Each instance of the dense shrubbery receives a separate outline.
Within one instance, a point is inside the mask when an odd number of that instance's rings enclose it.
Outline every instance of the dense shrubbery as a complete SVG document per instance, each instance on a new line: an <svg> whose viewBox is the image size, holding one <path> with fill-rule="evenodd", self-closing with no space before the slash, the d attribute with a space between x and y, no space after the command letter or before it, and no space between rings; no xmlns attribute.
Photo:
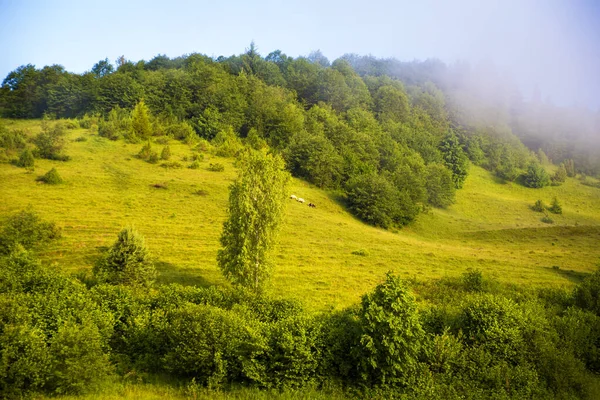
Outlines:
<svg viewBox="0 0 600 400"><path fill-rule="evenodd" d="M492 283L478 271L471 271L460 278L409 284L427 299L426 305L418 306L406 283L390 273L372 292L364 296L360 307L318 314L309 313L294 301L272 299L246 291L168 285L149 290L135 286L97 284L90 288L41 265L32 254L17 245L0 257L0 396L16 399L38 391L50 394L81 393L95 389L108 377L133 371L162 374L214 388L233 384L265 388L296 388L336 384L349 389L358 397L453 398L485 399L490 398L594 398L594 373L600 370L600 311L598 291L599 273L595 273L578 286L572 296L567 293L510 289ZM137 242L125 249L123 241L117 243L103 260L130 259L141 248ZM11 236L11 229L5 228L2 238ZM40 226L40 221L23 225Z"/></svg>

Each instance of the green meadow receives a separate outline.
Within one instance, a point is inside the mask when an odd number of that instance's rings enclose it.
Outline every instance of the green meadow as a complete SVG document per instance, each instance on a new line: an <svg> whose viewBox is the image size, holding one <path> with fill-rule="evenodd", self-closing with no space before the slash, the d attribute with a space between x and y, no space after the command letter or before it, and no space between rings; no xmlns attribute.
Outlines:
<svg viewBox="0 0 600 400"><path fill-rule="evenodd" d="M397 231L387 231L366 225L347 212L338 193L321 190L301 180L292 180L290 193L307 200L303 205L289 198L277 246L273 253L275 267L269 289L274 296L299 298L309 309L341 308L355 303L383 279L385 272L390 270L406 278L421 280L456 276L474 268L502 282L534 287L545 286L570 287L596 269L600 254L600 189L584 185L572 177L561 186L532 189L513 183L501 182L486 170L471 165L464 188L458 191L455 204L446 209L432 209L420 215L415 223ZM143 145L108 140L87 129L68 130L66 152L72 159L66 162L37 159L33 173L9 164L0 164L0 217L31 206L45 219L56 222L64 236L41 254L42 259L67 273L84 273L90 270L103 249L111 245L122 226L133 225L144 237L156 261L162 283L176 282L186 285L228 285L215 264L228 198L228 187L237 174L232 159L217 157L205 151L199 169L189 169L194 147L174 140L169 142L172 154L170 161L181 163L181 169L148 163L135 157ZM543 214L529 209L539 198L548 205L555 196L563 206L563 215L550 214L554 224L542 223ZM32 136L40 131L40 120L17 121L6 120L6 127L24 129ZM66 182L61 185L46 185L35 180L54 166ZM223 163L225 171L217 172L207 169L211 163ZM160 154L163 144L152 143L153 149ZM307 207L308 202L316 203L316 208Z"/></svg>

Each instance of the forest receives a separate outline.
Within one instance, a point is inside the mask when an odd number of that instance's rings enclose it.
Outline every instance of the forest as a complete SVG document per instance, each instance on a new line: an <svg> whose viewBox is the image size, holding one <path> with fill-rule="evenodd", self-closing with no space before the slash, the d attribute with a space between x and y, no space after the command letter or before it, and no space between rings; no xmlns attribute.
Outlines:
<svg viewBox="0 0 600 400"><path fill-rule="evenodd" d="M41 159L54 167L36 180L45 187L65 183L59 172L72 161L68 148L74 143L95 140L138 146L135 161L159 164L167 171L184 168L173 155L170 143L182 143L194 150L187 169L198 170L210 153L209 171L222 172L229 158L239 174L230 186L228 210L215 263L229 283L221 285L163 284L144 238L134 227L124 227L86 273L68 274L47 260L45 251L61 241L60 221L48 221L30 208L4 216L0 231L0 393L7 398L97 394L112 381L158 381L187 398L227 395L305 398L523 399L599 398L600 388L600 272L579 275L575 285L538 287L506 283L479 269L431 280L401 277L390 269L354 306L317 311L298 301L263 290L277 262L268 257L282 218L291 176L329 194L334 201L362 222L385 231L400 232L436 211L452 209L473 168L484 168L500 184L535 191L579 182L595 191L600 170L600 115L584 108L556 106L537 95L525 102L516 85L492 70L462 64L448 65L436 60L406 62L349 54L331 62L319 51L294 59L277 50L262 57L253 43L242 55L213 58L196 53L175 58L158 55L149 61L101 60L83 75L69 72L59 65L19 67L4 79L0 93L0 166L32 174ZM564 212L556 196L551 205L531 204L529 211L543 213L545 225ZM11 120L39 120L39 134L12 127ZM572 234L597 235L597 228L570 226ZM70 131L87 133L67 142ZM356 250L353 256L368 257L367 250ZM155 190L167 189L168 183L155 183Z"/></svg>

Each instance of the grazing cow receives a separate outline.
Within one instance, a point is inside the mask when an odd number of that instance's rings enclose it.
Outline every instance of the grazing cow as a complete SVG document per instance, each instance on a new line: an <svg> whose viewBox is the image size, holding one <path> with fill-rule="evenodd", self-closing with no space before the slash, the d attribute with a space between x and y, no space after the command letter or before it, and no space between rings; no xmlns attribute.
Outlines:
<svg viewBox="0 0 600 400"><path fill-rule="evenodd" d="M301 203L303 203L306 201L302 198L297 198L297 201Z"/></svg>
<svg viewBox="0 0 600 400"><path fill-rule="evenodd" d="M308 206L312 208L316 208L316 205L313 203L309 203Z"/></svg>
<svg viewBox="0 0 600 400"><path fill-rule="evenodd" d="M290 199L297 200L297 196L292 194L290 197Z"/></svg>

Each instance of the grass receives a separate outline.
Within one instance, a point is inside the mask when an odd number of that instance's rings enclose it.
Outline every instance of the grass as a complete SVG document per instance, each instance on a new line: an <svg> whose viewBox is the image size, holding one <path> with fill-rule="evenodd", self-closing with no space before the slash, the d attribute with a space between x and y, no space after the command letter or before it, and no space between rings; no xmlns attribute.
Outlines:
<svg viewBox="0 0 600 400"><path fill-rule="evenodd" d="M502 281L531 286L570 286L595 269L600 257L600 189L584 185L570 177L563 186L531 189L512 183L501 183L482 168L472 167L463 189L458 191L456 204L444 210L434 209L420 216L415 223L396 232L382 230L365 225L349 214L340 203L336 193L323 191L303 181L294 179L289 192L307 200L304 205L289 199L278 245L273 254L275 265L271 286L273 295L300 298L308 308L316 310L345 307L356 302L382 280L386 271L391 270L407 278L422 280L459 275L471 268ZM68 162L36 160L36 170L44 172L56 166L66 183L54 186L37 183L33 174L9 164L0 164L0 217L31 206L44 218L55 222L63 228L63 238L41 255L47 263L56 263L69 274L90 269L101 250L111 245L122 227L132 225L145 236L147 244L156 258L161 282L203 285L227 285L215 262L222 224L226 217L228 187L237 174L231 160L204 153L198 169L161 167L136 158L143 144L128 144L103 138L86 129L68 130L68 143L65 153L72 158ZM529 207L539 198L548 204L556 195L563 207L563 214L554 216L554 225L545 224ZM172 154L170 161L188 165L183 159L194 154L191 146L173 140L168 143ZM5 121L8 128L26 129L31 136L39 132L39 121ZM211 163L224 165L223 172L209 171ZM153 144L153 151L159 151L163 145ZM316 209L306 206L310 202L316 204Z"/></svg>

